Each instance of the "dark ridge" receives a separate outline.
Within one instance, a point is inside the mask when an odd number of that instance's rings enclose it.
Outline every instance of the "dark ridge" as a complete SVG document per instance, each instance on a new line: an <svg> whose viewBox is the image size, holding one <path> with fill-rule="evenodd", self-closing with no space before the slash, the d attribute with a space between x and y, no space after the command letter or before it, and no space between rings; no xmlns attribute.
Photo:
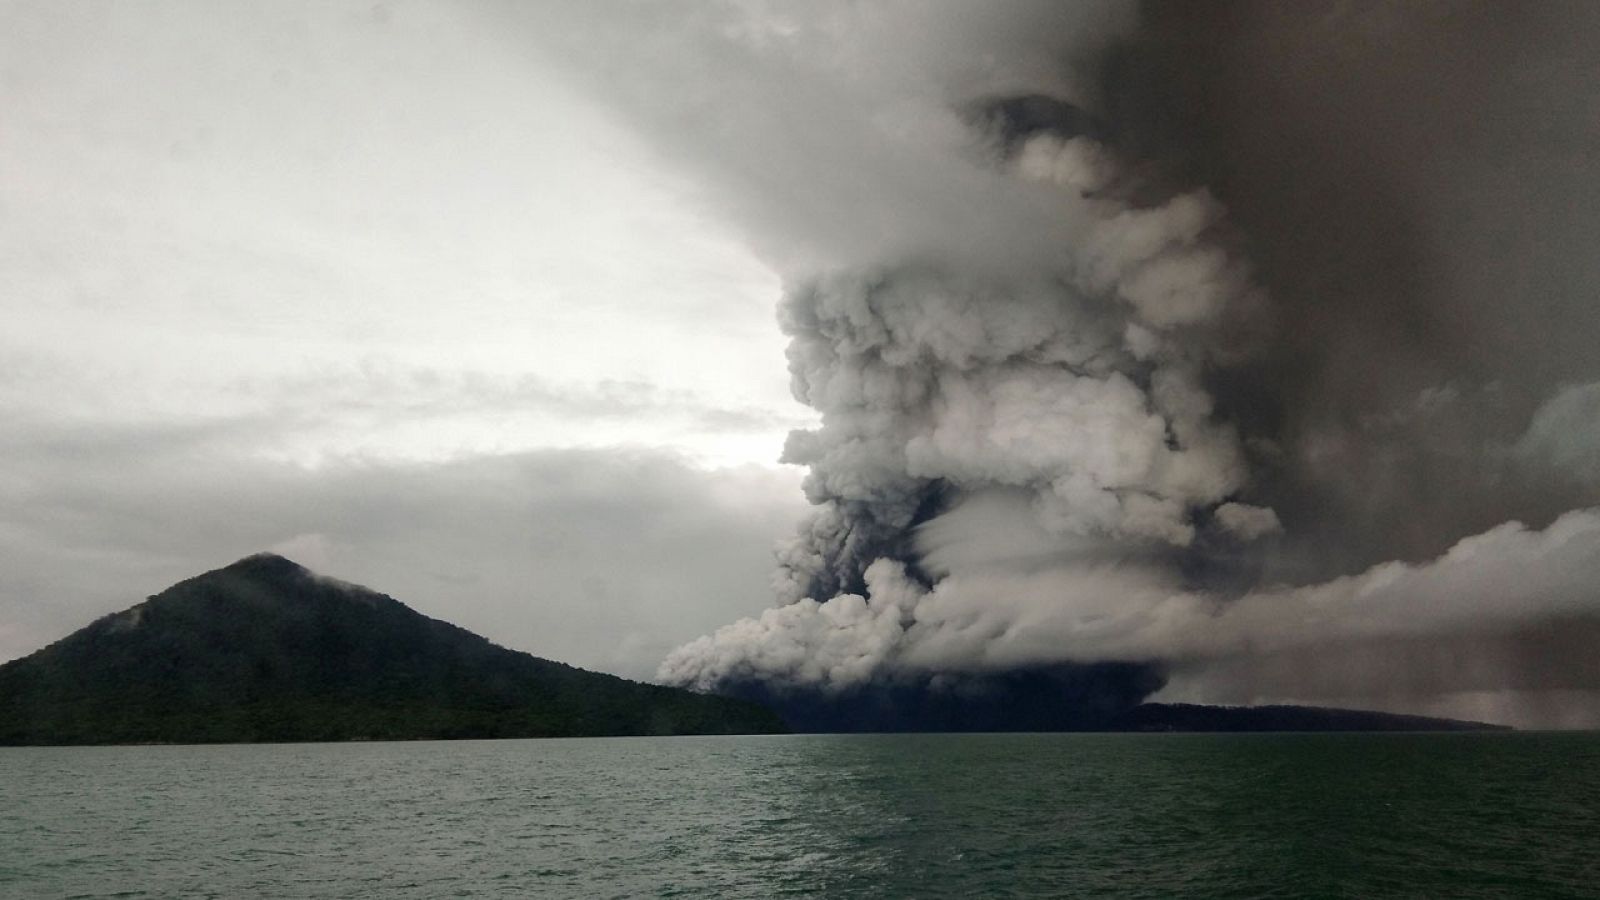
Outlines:
<svg viewBox="0 0 1600 900"><path fill-rule="evenodd" d="M909 732L1271 732L1510 730L1502 725L1368 711L1296 706L1233 707L1140 702L1165 684L1161 668L1149 663L1110 662L1026 667L1004 672L954 673L888 679L839 692L754 681L722 685L726 693L759 702L778 711L792 730L808 733Z"/></svg>
<svg viewBox="0 0 1600 900"><path fill-rule="evenodd" d="M794 731L816 733L1054 731L1092 730L1126 712L1163 685L1166 677L1158 666L1148 663L1108 662L1023 667L1003 672L953 673L888 678L842 691L821 690L792 685L775 685L755 679L720 686L724 693L761 703L776 710Z"/></svg>
<svg viewBox="0 0 1600 900"><path fill-rule="evenodd" d="M389 596L317 575L279 555L259 554L175 585L130 609L103 618L32 655L0 666L0 744L168 743L375 740L777 732L785 730L776 715L754 703L630 681L509 650L453 625L421 615Z"/></svg>
<svg viewBox="0 0 1600 900"><path fill-rule="evenodd" d="M1135 731L1284 732L1389 731L1511 731L1511 727L1478 722L1359 710L1281 705L1238 707L1150 703L1139 706L1115 720L1114 730Z"/></svg>
<svg viewBox="0 0 1600 900"><path fill-rule="evenodd" d="M300 579L313 575L309 570L282 556L268 552L262 552L245 557L230 565L215 571L265 578Z"/></svg>

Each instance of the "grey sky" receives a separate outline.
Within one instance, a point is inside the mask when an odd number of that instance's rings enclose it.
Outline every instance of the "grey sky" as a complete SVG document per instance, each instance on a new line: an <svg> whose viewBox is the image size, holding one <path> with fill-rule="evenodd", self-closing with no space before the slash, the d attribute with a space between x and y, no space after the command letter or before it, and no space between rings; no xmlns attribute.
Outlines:
<svg viewBox="0 0 1600 900"><path fill-rule="evenodd" d="M767 602L771 544L799 516L798 474L775 466L785 432L811 416L791 399L773 311L778 283L639 141L478 10L449 3L6 3L0 13L0 310L0 659L15 657L185 576L273 546L329 574L365 583L513 647L637 676L648 675L668 647Z"/></svg>

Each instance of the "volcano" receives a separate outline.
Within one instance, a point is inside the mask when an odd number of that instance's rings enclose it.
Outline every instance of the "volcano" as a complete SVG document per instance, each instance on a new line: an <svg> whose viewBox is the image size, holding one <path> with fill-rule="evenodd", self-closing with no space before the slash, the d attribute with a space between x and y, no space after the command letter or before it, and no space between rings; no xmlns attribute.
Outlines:
<svg viewBox="0 0 1600 900"><path fill-rule="evenodd" d="M263 553L179 583L137 605L102 619L27 657L0 666L0 744L194 743L544 737L779 732L786 730L779 717L755 703L630 681L513 651L453 625L424 616L385 594L322 577L280 556Z"/></svg>

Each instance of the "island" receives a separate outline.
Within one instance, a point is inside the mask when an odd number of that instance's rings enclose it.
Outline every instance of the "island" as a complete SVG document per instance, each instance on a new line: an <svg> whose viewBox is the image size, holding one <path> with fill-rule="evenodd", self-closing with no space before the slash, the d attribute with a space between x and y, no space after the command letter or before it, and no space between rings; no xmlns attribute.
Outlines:
<svg viewBox="0 0 1600 900"><path fill-rule="evenodd" d="M1292 706L1231 707L1141 702L1162 683L1151 663L1058 664L995 672L907 675L838 692L802 685L728 684L721 695L637 682L510 650L454 625L425 616L388 595L318 574L276 554L259 554L181 582L124 611L107 616L28 656L0 665L0 745L289 742L837 732L1108 731L1413 731L1494 729L1496 725L1375 712Z"/></svg>
<svg viewBox="0 0 1600 900"><path fill-rule="evenodd" d="M279 555L259 554L177 584L124 611L104 617L36 653L0 666L0 745L273 742L763 733L787 731L781 719L761 704L622 679L507 649L461 628L423 615L389 596L319 575Z"/></svg>

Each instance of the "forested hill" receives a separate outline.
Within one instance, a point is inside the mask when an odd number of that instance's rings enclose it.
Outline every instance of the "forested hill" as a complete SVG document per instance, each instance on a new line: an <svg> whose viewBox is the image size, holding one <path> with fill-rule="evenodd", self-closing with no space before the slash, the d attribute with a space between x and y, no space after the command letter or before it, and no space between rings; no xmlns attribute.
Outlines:
<svg viewBox="0 0 1600 900"><path fill-rule="evenodd" d="M160 742L242 742L781 732L786 729L774 714L758 704L629 681L505 649L463 629L422 615L389 596L321 577L281 557L264 553L185 581L121 613L108 616L32 655L0 666L0 744L77 744Z"/></svg>

